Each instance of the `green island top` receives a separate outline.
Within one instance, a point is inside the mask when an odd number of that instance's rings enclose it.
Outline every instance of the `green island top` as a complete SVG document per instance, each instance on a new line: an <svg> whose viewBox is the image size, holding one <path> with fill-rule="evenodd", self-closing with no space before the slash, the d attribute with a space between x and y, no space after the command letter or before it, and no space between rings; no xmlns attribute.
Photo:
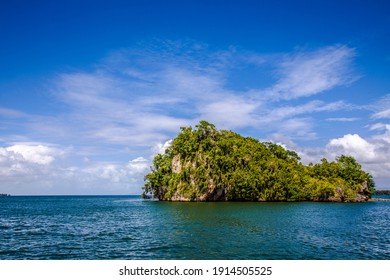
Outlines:
<svg viewBox="0 0 390 280"><path fill-rule="evenodd" d="M194 127L182 127L180 132L163 154L159 154L155 157L150 172L145 177L145 183L143 190L143 197L152 195L162 201L313 201L346 202L364 202L369 200L375 191L375 184L372 176L361 169L361 165L351 156L341 155L331 162L323 158L320 163L305 165L300 162L300 158L296 152L285 149L281 146L270 142L262 142L250 137L245 137L228 130L217 130L214 125L205 121L201 121Z"/></svg>

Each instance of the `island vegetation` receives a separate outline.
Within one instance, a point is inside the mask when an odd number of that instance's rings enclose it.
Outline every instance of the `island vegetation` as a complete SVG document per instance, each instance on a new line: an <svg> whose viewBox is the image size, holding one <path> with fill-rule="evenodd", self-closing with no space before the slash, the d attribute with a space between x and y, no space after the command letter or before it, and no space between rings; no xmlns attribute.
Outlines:
<svg viewBox="0 0 390 280"><path fill-rule="evenodd" d="M173 201L323 201L346 202L360 202L367 201L375 191L375 186L372 175L362 170L361 165L351 156L341 155L334 161L329 161L323 158L320 163L305 165L300 162L300 158L296 152L285 149L281 146L270 142L262 142L250 137L245 137L228 130L217 130L214 125L202 120L195 128L189 127L182 127L180 132L163 154L158 154L154 159L150 172L145 176L144 197L150 194L160 200Z"/></svg>

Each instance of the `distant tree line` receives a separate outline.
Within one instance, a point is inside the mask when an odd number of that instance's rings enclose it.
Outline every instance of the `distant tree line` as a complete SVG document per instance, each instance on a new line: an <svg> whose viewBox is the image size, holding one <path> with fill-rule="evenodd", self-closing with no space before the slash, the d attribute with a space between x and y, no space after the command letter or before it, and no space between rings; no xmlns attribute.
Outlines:
<svg viewBox="0 0 390 280"><path fill-rule="evenodd" d="M376 190L375 193L375 195L390 195L390 190Z"/></svg>

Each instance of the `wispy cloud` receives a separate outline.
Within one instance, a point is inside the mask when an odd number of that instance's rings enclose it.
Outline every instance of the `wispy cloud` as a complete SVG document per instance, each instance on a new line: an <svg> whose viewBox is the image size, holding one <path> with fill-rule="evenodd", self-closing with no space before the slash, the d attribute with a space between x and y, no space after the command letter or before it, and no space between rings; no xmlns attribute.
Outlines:
<svg viewBox="0 0 390 280"><path fill-rule="evenodd" d="M372 116L373 119L389 119L390 117L390 94L387 94L378 101L370 106L373 111L375 112Z"/></svg>
<svg viewBox="0 0 390 280"><path fill-rule="evenodd" d="M338 110L345 109L348 105L341 101L334 102L330 103L326 103L322 101L318 100L314 100L307 103L300 104L295 106L281 106L271 110L268 115L269 122L274 122L272 121L280 120L295 116L309 113L326 112L336 111Z"/></svg>
<svg viewBox="0 0 390 280"><path fill-rule="evenodd" d="M372 130L386 130L388 125L384 123L376 123L374 124L369 126L369 129Z"/></svg>
<svg viewBox="0 0 390 280"><path fill-rule="evenodd" d="M343 45L329 46L313 52L300 51L291 55L287 55L279 65L279 68L277 73L280 77L277 83L268 90L268 94L277 99L287 99L287 100L314 95L331 89L337 86L347 85L357 79L357 76L351 73L351 64L355 54L355 50Z"/></svg>
<svg viewBox="0 0 390 280"><path fill-rule="evenodd" d="M359 118L350 118L342 117L340 118L329 118L325 119L328 121L335 122L353 122L359 120Z"/></svg>
<svg viewBox="0 0 390 280"><path fill-rule="evenodd" d="M185 50L176 49L178 45L170 42L169 49L165 49L161 58L152 50L121 52L111 56L96 72L60 75L59 84L62 99L73 107L73 116L86 125L83 132L91 137L98 138L108 142L121 143L130 142L134 144L135 138L140 139L140 143L149 143L152 138L161 141L180 126L193 124L200 119L206 119L222 127L231 128L268 126L271 122L283 120L304 114L340 110L346 107L342 101L327 103L317 100L295 106L281 106L273 98L289 99L312 95L351 82L353 78L349 71L350 62L355 51L345 46L334 46L307 53L300 51L294 54L284 56L283 62L278 64L278 73L280 77L269 91L272 95L256 96L256 92L265 92L260 87L240 90L230 90L225 83L227 77L226 68L232 69L234 63L253 62L255 56L256 63L262 64L266 58L249 53L246 61L240 53L239 58L230 62L225 59L234 57L235 50L212 53L203 46ZM304 118L300 118L302 131L308 131L309 124L303 125ZM297 118L287 122L298 124ZM148 67L149 60L153 60L153 64Z"/></svg>
<svg viewBox="0 0 390 280"><path fill-rule="evenodd" d="M268 61L266 56L249 52L238 51L233 48L222 51L211 51L207 46L191 41L187 42L161 41L158 49L156 46L115 52L99 63L93 71L83 71L59 74L55 82L54 95L67 105L68 112L50 123L56 130L60 127L68 134L85 143L89 141L134 146L144 145L149 146L171 138L173 133L181 126L194 124L201 119L206 119L222 127L231 129L247 127L258 129L263 127L270 133L275 133L288 124L298 123L297 115L302 129L310 134L307 128L312 126L306 121L306 130L302 122L310 118L309 114L334 111L345 109L346 105L342 100L328 103L320 100L315 100L300 104L286 106L280 99L295 99L314 94L342 85L350 83L354 78L349 71L354 54L354 50L345 46L336 46L326 47L316 51L305 52L301 50L281 57L283 62L276 62L274 57ZM277 68L275 84L270 88L257 87L237 89L228 88L228 81L235 69L249 64L261 65L275 63ZM274 126L274 131L270 131L270 123L287 120L284 125ZM70 123L72 133L67 129Z"/></svg>
<svg viewBox="0 0 390 280"><path fill-rule="evenodd" d="M252 100L234 96L225 96L222 100L212 102L205 104L199 108L201 114L200 118L208 120L214 123L220 127L233 129L243 127L248 127L256 125L256 118L258 115L256 111L259 109L260 105L258 102Z"/></svg>
<svg viewBox="0 0 390 280"><path fill-rule="evenodd" d="M13 118L21 118L26 116L26 114L20 111L12 109L1 107L0 108L0 116L4 117Z"/></svg>

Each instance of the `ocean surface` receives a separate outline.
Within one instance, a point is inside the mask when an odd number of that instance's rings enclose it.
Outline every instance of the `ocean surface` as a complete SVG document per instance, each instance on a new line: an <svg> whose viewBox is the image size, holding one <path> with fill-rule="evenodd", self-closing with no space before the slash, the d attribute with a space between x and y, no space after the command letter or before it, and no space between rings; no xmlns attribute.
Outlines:
<svg viewBox="0 0 390 280"><path fill-rule="evenodd" d="M42 260L63 259L196 259L204 260L223 259L275 259L279 260L302 259L390 259L390 203L381 201L355 204L327 203L259 203L245 202L193 203L175 203L144 200L137 196L17 196L13 197L0 197L0 260L19 259L38 259Z"/></svg>

